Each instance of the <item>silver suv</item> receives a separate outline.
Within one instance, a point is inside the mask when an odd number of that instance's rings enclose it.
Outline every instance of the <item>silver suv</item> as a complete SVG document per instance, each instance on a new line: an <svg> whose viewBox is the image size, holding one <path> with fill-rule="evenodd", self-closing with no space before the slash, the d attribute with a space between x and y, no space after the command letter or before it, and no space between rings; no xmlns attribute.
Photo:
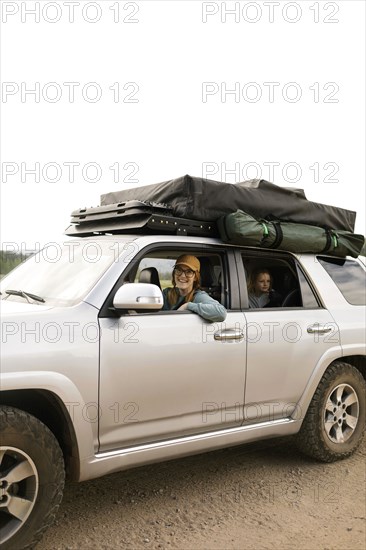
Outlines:
<svg viewBox="0 0 366 550"><path fill-rule="evenodd" d="M152 235L119 235L72 239L60 245L51 244L10 273L1 283L2 339L1 385L0 518L2 550L32 547L53 520L61 500L65 478L81 481L140 465L272 437L295 435L301 451L328 462L349 456L361 442L365 426L365 267L360 260L309 255L297 256L286 252L227 245L211 238ZM201 263L201 288L227 308L226 321L212 324L192 312L162 311L162 289L170 285L174 262L182 253L196 255ZM269 268L282 301L275 307L249 309L247 281L253 269Z"/></svg>

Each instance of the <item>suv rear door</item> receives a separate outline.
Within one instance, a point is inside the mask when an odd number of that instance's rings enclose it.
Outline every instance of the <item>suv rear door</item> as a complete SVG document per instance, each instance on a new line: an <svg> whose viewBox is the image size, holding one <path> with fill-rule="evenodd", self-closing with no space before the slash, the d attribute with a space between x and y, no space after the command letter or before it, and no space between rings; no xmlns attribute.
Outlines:
<svg viewBox="0 0 366 550"><path fill-rule="evenodd" d="M330 362L341 355L340 341L338 328L332 316L315 293L305 273L294 256L285 253L265 251L242 251L237 253L242 305L246 323L247 351L247 377L246 382L244 418L245 422L255 422L290 417L314 370L320 361ZM273 287L282 297L282 302L276 307L257 309L249 309L247 287L251 272L259 268L269 270L273 276Z"/></svg>

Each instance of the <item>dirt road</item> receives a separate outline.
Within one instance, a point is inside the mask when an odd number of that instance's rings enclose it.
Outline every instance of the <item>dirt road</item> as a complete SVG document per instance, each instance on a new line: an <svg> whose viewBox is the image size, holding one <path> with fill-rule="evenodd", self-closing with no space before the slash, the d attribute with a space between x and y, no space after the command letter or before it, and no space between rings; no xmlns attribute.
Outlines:
<svg viewBox="0 0 366 550"><path fill-rule="evenodd" d="M36 550L149 549L209 549L284 550L364 550L366 546L366 488L365 484L366 438L357 453L349 459L331 464L318 463L299 454L289 439L281 439L228 449L110 475L100 479L68 486L55 524L46 534Z"/></svg>

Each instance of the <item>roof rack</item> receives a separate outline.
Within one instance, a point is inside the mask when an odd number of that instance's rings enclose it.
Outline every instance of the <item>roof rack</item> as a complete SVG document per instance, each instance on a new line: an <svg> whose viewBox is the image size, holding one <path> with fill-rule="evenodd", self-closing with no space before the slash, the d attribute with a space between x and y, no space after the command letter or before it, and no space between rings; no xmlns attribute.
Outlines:
<svg viewBox="0 0 366 550"><path fill-rule="evenodd" d="M174 217L171 208L163 204L132 200L121 203L117 203L105 206L78 209L72 212L71 224L64 233L69 236L91 236L97 234L147 233L152 234L167 233L186 236L188 235L214 237L218 236L218 230L215 222L211 222Z"/></svg>

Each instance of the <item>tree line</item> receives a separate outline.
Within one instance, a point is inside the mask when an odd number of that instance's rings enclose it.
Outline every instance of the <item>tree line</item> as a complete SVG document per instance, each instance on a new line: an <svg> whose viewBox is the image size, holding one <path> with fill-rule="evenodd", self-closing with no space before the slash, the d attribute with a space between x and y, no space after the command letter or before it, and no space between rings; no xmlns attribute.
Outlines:
<svg viewBox="0 0 366 550"><path fill-rule="evenodd" d="M16 267L27 258L31 254L21 253L14 253L0 250L0 273L2 276L7 274Z"/></svg>

